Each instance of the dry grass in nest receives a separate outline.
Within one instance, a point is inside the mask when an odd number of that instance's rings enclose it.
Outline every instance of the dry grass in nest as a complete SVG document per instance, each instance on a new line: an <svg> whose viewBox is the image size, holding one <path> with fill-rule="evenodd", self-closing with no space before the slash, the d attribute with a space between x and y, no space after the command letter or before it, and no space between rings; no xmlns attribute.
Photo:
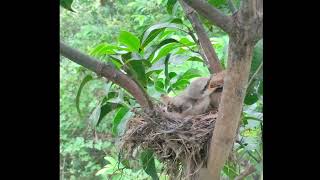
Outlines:
<svg viewBox="0 0 320 180"><path fill-rule="evenodd" d="M217 110L212 110L208 113L191 117L191 115L182 119L169 116L164 113L165 106L157 105L153 113L150 115L137 111L135 117L128 122L126 129L120 140L120 147L127 157L132 157L133 150L139 147L143 149L150 149L154 151L158 159L166 165L166 173L171 176L183 175L180 170L181 167L187 164L190 160L194 162L194 168L187 173L194 173L201 168L203 164L206 164L208 147L209 142L211 138L217 116Z"/></svg>

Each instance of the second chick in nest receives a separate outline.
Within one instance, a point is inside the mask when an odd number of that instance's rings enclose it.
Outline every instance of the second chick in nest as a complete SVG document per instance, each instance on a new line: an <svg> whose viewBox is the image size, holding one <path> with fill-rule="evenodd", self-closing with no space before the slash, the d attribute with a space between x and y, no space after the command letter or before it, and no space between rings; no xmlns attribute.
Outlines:
<svg viewBox="0 0 320 180"><path fill-rule="evenodd" d="M161 101L167 105L167 111L177 114L182 118L191 115L197 115L202 114L206 112L211 108L218 108L223 88L224 79L225 71L212 75L211 78L206 77L202 77L198 78L191 82L189 86L179 95L174 97L170 97L166 95L161 95Z"/></svg>

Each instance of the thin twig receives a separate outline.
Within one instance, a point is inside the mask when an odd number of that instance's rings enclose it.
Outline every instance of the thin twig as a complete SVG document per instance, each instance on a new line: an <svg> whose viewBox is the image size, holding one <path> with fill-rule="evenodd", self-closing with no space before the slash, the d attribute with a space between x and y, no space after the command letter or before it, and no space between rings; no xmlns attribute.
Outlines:
<svg viewBox="0 0 320 180"><path fill-rule="evenodd" d="M245 151L247 154L248 152L248 155L252 158L258 163L261 161L257 159L250 151L246 150ZM245 148L244 144L240 141L235 141L243 148Z"/></svg>
<svg viewBox="0 0 320 180"><path fill-rule="evenodd" d="M256 79L256 77L261 71L263 66L263 62L261 62L255 73L254 73L248 83L247 87L250 87Z"/></svg>

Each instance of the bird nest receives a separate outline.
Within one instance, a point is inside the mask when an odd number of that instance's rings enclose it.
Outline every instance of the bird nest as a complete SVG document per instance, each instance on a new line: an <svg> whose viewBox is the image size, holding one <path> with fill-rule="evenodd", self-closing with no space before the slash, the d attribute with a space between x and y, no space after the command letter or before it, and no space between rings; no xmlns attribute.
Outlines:
<svg viewBox="0 0 320 180"><path fill-rule="evenodd" d="M150 149L155 153L158 160L165 164L165 172L170 176L179 177L197 173L200 168L206 165L208 150L215 123L217 116L217 109L212 109L208 112L204 114L193 116L189 116L182 118L178 118L165 112L165 106L157 104L152 113L136 112L134 117L128 121L124 133L120 139L120 149L124 152L126 157L133 157L132 155L137 148ZM190 168L190 163L194 165ZM184 172L180 170L184 168Z"/></svg>

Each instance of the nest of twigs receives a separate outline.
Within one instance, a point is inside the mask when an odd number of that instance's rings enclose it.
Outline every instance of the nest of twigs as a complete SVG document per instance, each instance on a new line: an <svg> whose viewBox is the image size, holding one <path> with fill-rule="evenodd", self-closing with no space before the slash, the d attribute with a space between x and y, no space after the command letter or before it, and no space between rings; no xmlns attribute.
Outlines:
<svg viewBox="0 0 320 180"><path fill-rule="evenodd" d="M189 176L192 174L197 174L200 168L204 166L206 163L208 151L208 145L211 139L212 134L217 116L217 109L211 109L209 113L195 116L190 116L183 118L178 118L169 115L164 111L166 107L162 105L156 105L155 109L152 113L136 112L134 117L128 121L125 132L120 139L120 147L127 157L132 157L132 154L136 148L149 149L153 150L159 160L165 164L165 171L169 176L174 177ZM184 171L180 171L182 167Z"/></svg>

